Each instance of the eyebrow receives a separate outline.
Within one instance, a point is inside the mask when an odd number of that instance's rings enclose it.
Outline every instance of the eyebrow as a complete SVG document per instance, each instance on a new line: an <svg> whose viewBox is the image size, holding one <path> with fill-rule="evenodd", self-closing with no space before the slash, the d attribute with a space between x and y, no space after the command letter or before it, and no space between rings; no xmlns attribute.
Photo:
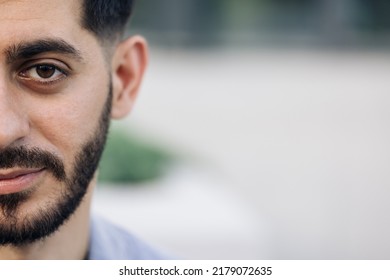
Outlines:
<svg viewBox="0 0 390 280"><path fill-rule="evenodd" d="M65 41L61 39L40 39L35 41L18 43L9 47L4 51L6 58L7 63L10 64L15 61L29 59L33 57L43 53L47 53L51 52L69 55L78 60L82 62L83 58L80 51L70 44Z"/></svg>

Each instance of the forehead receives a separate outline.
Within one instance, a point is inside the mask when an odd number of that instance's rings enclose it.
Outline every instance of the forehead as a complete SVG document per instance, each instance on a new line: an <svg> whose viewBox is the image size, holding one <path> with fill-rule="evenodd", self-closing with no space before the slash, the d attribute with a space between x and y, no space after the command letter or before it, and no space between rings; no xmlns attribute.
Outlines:
<svg viewBox="0 0 390 280"><path fill-rule="evenodd" d="M16 28L25 25L31 25L30 28L34 29L35 25L44 22L57 25L62 22L65 26L71 23L77 24L80 22L81 8L81 0L69 0L65 1L61 0L18 0L4 1L0 0L0 16L1 26L8 25L6 26Z"/></svg>
<svg viewBox="0 0 390 280"><path fill-rule="evenodd" d="M83 44L83 35L90 35L86 30L81 27L81 0L15 0L5 1L0 0L0 52L10 45L32 40L38 40L43 37L47 38L52 37L59 38L70 43Z"/></svg>

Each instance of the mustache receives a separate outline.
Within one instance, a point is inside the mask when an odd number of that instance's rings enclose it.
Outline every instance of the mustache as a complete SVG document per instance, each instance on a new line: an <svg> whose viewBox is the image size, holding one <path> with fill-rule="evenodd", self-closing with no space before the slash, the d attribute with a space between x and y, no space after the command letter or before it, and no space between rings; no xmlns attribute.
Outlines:
<svg viewBox="0 0 390 280"><path fill-rule="evenodd" d="M44 168L53 174L56 179L63 182L66 178L65 168L63 163L60 158L52 153L43 150L39 148L29 148L22 146L18 147L8 148L0 150L0 168L4 169L9 168Z"/></svg>

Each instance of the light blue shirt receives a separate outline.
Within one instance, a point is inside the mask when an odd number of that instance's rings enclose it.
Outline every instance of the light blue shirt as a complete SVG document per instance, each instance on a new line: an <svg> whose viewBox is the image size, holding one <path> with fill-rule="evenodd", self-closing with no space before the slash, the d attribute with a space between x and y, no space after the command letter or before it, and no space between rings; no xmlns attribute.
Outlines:
<svg viewBox="0 0 390 280"><path fill-rule="evenodd" d="M93 260L155 260L168 259L168 257L147 245L125 230L117 226L98 216L92 216L90 232L90 243L88 259Z"/></svg>

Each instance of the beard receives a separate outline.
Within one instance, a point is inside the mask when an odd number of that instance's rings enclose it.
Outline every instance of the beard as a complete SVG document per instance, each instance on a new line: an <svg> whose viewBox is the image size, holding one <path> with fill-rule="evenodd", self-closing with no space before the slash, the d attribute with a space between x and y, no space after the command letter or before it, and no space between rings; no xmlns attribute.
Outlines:
<svg viewBox="0 0 390 280"><path fill-rule="evenodd" d="M29 190L23 192L0 195L0 245L5 245L22 246L42 239L54 233L60 226L64 224L77 209L87 192L90 183L97 169L105 144L109 127L112 101L112 86L110 82L108 96L101 114L97 129L95 131L93 137L84 143L79 151L74 158L72 170L66 175L64 164L60 158L54 154L37 148L29 148L22 146L0 150L0 168L11 168L15 167L28 168L43 168L54 176L59 183L63 183L65 187L58 197L43 208L33 213L29 213L23 218L18 217L19 210L21 205L30 198L33 191Z"/></svg>

